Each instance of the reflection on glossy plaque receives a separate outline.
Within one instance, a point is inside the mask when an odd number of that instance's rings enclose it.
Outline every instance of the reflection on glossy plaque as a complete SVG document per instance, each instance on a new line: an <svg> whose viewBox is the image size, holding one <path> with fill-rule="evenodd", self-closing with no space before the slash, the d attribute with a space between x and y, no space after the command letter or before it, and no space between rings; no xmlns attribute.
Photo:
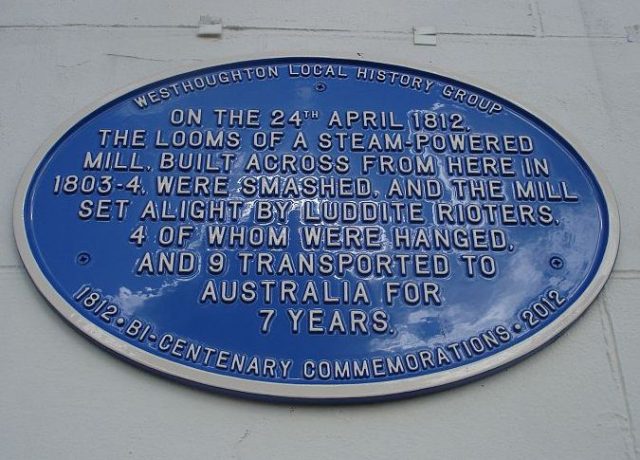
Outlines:
<svg viewBox="0 0 640 460"><path fill-rule="evenodd" d="M23 260L38 288L67 320L98 343L136 363L190 383L260 396L331 401L375 399L441 388L485 374L527 355L552 340L587 308L602 287L612 267L618 242L617 210L607 186L588 161L553 128L515 104L475 86L423 70L380 63L338 59L289 57L223 64L175 75L130 89L79 116L41 149L25 173L15 201L15 233Z"/></svg>

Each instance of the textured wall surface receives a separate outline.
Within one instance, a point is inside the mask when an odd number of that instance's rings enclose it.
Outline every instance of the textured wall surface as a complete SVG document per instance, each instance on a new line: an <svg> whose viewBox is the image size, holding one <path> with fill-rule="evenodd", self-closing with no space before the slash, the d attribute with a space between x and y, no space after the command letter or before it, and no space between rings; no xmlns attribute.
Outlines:
<svg viewBox="0 0 640 460"><path fill-rule="evenodd" d="M640 456L640 301L640 222L638 180L640 169L640 3L636 0L482 0L367 1L173 2L166 0L83 2L68 1L0 0L0 416L0 458L189 458L435 458L628 459ZM277 405L247 401L197 390L155 376L114 358L76 333L56 315L31 282L22 265L13 240L11 207L18 180L30 157L62 121L100 97L129 83L184 65L251 54L289 51L394 59L484 82L565 128L607 173L619 201L622 229L620 252L610 281L586 314L553 344L523 362L493 376L444 392L393 403L325 407ZM222 38L197 38L197 22L203 13L223 19ZM436 26L437 46L414 46L412 27Z"/></svg>

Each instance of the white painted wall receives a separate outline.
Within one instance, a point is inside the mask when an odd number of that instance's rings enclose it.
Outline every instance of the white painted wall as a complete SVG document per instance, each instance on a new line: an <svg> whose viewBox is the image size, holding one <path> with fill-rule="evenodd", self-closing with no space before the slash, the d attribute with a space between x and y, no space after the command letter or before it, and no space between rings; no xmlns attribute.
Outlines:
<svg viewBox="0 0 640 460"><path fill-rule="evenodd" d="M640 43L628 27L640 23L640 3L636 0L499 0L319 1L223 2L151 0L73 1L0 0L0 458L107 458L435 458L636 459L640 451L640 361L637 357L640 331L640 222L638 180L640 169ZM526 106L550 116L575 137L608 174L619 201L622 225L621 249L615 269L603 293L583 317L552 345L509 370L453 390L394 403L325 407L276 405L246 401L197 390L146 373L104 352L79 335L54 313L32 284L19 259L12 236L11 205L18 179L29 158L60 122L103 95L132 82L182 65L252 53L283 52L287 50L347 54L399 59L473 77L513 95ZM197 38L195 26L203 13L222 18L225 27L222 39ZM412 26L435 26L439 32L436 47L413 46Z"/></svg>

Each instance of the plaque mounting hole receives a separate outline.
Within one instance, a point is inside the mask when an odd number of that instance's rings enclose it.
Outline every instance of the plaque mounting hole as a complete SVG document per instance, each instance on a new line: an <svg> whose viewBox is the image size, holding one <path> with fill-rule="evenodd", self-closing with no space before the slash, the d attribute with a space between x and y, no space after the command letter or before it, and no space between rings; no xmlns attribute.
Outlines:
<svg viewBox="0 0 640 460"><path fill-rule="evenodd" d="M323 92L327 89L327 85L325 83L321 82L317 82L314 86L314 89L319 92Z"/></svg>
<svg viewBox="0 0 640 460"><path fill-rule="evenodd" d="M557 256L552 256L554 257L551 257L549 262L551 267L557 270L563 268L564 266L564 261L561 257Z"/></svg>
<svg viewBox="0 0 640 460"><path fill-rule="evenodd" d="M91 260L91 255L86 252L80 252L76 257L76 262L80 265L87 265Z"/></svg>

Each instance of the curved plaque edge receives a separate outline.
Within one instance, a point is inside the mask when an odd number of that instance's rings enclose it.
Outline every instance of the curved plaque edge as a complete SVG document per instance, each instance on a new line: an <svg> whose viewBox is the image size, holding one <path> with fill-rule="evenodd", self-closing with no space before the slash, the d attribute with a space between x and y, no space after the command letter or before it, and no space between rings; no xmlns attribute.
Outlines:
<svg viewBox="0 0 640 460"><path fill-rule="evenodd" d="M417 62L397 59L390 60L370 53L347 54L307 53L283 53L263 55L244 55L198 63L198 65L177 67L133 83L109 93L95 102L86 106L57 127L31 158L24 170L15 193L13 208L13 229L17 248L27 272L39 291L53 308L77 330L104 349L152 372L199 387L236 395L279 402L293 401L317 403L350 403L395 399L442 390L484 377L517 363L557 339L596 299L612 272L619 246L620 224L617 202L612 188L605 174L589 153L551 117L528 105L523 105L505 91L464 75L444 71L430 64L427 68ZM238 65L259 60L297 59L319 58L403 67L429 73L435 76L456 81L492 95L507 102L532 117L537 123L554 131L584 162L599 186L607 208L608 237L600 265L589 284L571 306L553 321L530 337L485 359L434 374L380 382L340 384L301 384L266 382L226 376L196 369L170 361L136 347L98 327L80 314L55 290L38 265L28 242L24 209L32 179L42 161L63 135L96 110L135 90L162 80L213 66Z"/></svg>

